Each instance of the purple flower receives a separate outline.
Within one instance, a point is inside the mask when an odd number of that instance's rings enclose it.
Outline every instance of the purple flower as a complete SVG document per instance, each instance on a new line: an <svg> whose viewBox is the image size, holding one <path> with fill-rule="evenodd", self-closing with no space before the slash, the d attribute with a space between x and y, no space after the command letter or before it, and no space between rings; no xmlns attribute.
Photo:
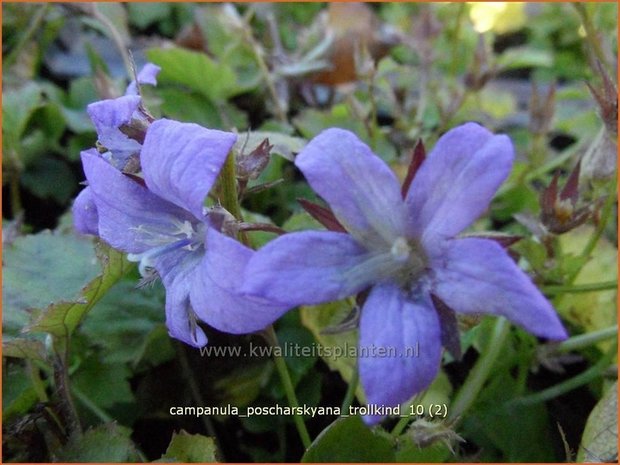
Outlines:
<svg viewBox="0 0 620 465"><path fill-rule="evenodd" d="M133 157L137 157L143 142L142 138L148 123L148 117L141 105L141 98L138 93L135 79L129 85L124 96L118 98L99 101L88 105L87 111L96 129L99 144L102 148L102 157L119 169L123 170ZM148 62L138 74L137 78L138 84L145 84L156 85L156 78L161 68Z"/></svg>
<svg viewBox="0 0 620 465"><path fill-rule="evenodd" d="M361 380L369 403L394 406L406 401L429 385L438 373L443 345L449 345L449 320L454 321L453 310L464 314L485 313L503 316L537 336L557 340L565 338L566 333L553 308L499 244L489 239L456 237L486 210L494 194L511 170L514 149L508 136L493 134L477 124L469 123L445 133L419 169L404 200L397 178L387 165L351 132L329 128L312 140L294 161L313 189L328 203L348 234L329 231L312 231L287 234L276 239L257 252L246 267L244 292L291 305L316 304L340 299L370 288L360 319L359 347L372 354L372 347L384 347L397 353L392 357L361 357L358 362ZM406 356L414 347L419 347L419 356Z"/></svg>
<svg viewBox="0 0 620 465"><path fill-rule="evenodd" d="M166 323L172 336L194 346L203 346L208 340L197 324L199 318L224 331L244 333L263 329L269 322L262 316L279 312L268 301L239 297L239 277L252 252L243 245L211 228L211 220L203 202L214 183L236 138L236 134L207 129L197 125L162 119L150 124L140 155L143 178L121 172L99 156L95 149L82 152L81 157L88 185L74 205L75 226L79 230L96 235L113 247L129 253L130 260L137 261L142 276L151 276L156 269L166 289ZM236 310L234 319L225 317L228 309ZM288 307L279 306L280 314Z"/></svg>
<svg viewBox="0 0 620 465"><path fill-rule="evenodd" d="M127 87L125 96L113 99L108 99L92 103L88 106L87 111L96 129L101 153L99 155L117 169L124 170L132 158L137 160L142 146L143 135L136 136L139 131L131 131L131 125L140 127L144 133L147 127L147 116L141 107L141 98L138 94L138 89L135 79ZM90 189L84 189L75 199L73 208L74 214L74 225L77 231L83 234L97 235L98 231L96 206ZM162 68L148 62L137 75L138 84L145 84L156 85L156 77ZM139 161L135 164L139 167Z"/></svg>

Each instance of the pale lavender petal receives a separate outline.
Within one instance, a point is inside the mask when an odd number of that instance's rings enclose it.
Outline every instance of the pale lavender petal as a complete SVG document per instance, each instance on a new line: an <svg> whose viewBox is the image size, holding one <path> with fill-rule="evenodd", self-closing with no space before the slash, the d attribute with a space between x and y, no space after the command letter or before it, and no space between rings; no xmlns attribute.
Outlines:
<svg viewBox="0 0 620 465"><path fill-rule="evenodd" d="M98 134L102 133L106 128L118 128L122 125L130 122L134 113L138 108L141 100L139 96L130 95L112 99L108 99L92 103L87 106L87 111L95 127Z"/></svg>
<svg viewBox="0 0 620 465"><path fill-rule="evenodd" d="M428 296L421 297L415 301L409 300L398 285L385 283L375 286L371 291L363 307L361 316L358 358L360 377L368 404L390 406L396 406L406 401L429 386L438 373L442 351L441 346L439 320ZM380 421L381 417L371 416L364 419L370 424Z"/></svg>
<svg viewBox="0 0 620 465"><path fill-rule="evenodd" d="M190 303L190 290L195 284L195 274L203 254L197 251L191 252L181 248L161 255L156 261L155 266L161 278L166 290L166 324L171 336L195 347L203 347L207 342L207 338L204 332L198 325Z"/></svg>
<svg viewBox="0 0 620 465"><path fill-rule="evenodd" d="M161 197L191 212L200 220L204 217L204 201L215 181L237 136L232 133L208 129L192 123L182 123L165 119L161 119L151 124L147 132L141 155L141 163L146 183L150 190Z"/></svg>
<svg viewBox="0 0 620 465"><path fill-rule="evenodd" d="M201 320L221 331L237 334L249 333L261 330L276 320L289 309L290 305L277 304L264 299L244 296L240 293L245 267L255 252L237 241L218 232L214 228L209 228L207 234L207 248L204 258L197 268L195 280L190 293L191 302L194 310Z"/></svg>
<svg viewBox="0 0 620 465"><path fill-rule="evenodd" d="M457 312L466 313L487 313L503 316L535 335L554 340L566 339L567 334L551 304L540 292L525 273L519 268L500 245L491 240L471 238L448 240L444 245L444 250L432 259L435 276L433 292L450 307Z"/></svg>
<svg viewBox="0 0 620 465"><path fill-rule="evenodd" d="M87 111L97 131L99 143L109 151L104 156L115 168L123 169L132 155L138 153L141 148L141 144L137 141L129 137L120 130L120 127L130 122L140 103L140 98L137 96L126 96L118 98L99 101L88 105Z"/></svg>
<svg viewBox="0 0 620 465"><path fill-rule="evenodd" d="M423 243L442 237L453 237L467 227L484 212L500 184L505 180L511 170L514 151L510 139L504 135L494 135L486 129L474 123L468 123L449 131L439 139L436 145L418 171L409 191L406 200L410 213L412 234L423 238Z"/></svg>
<svg viewBox="0 0 620 465"><path fill-rule="evenodd" d="M373 280L373 276L356 277L350 273L364 262L367 257L366 251L361 247L349 235L342 233L318 231L308 231L286 234L272 241L254 254L245 270L243 292L293 306L301 304L316 304L343 298L364 289Z"/></svg>
<svg viewBox="0 0 620 465"><path fill-rule="evenodd" d="M137 75L137 80L140 85L144 85L146 84L155 86L157 83L157 76L161 70L160 67L151 63L147 63ZM136 80L132 80L132 81L128 86L126 90L125 95L138 95L138 89L136 84Z"/></svg>
<svg viewBox="0 0 620 465"><path fill-rule="evenodd" d="M75 199L72 210L73 214L74 227L79 233L84 234L98 235L98 215L96 206L90 188L86 186Z"/></svg>
<svg viewBox="0 0 620 465"><path fill-rule="evenodd" d="M349 131L333 128L322 132L311 141L307 145L296 158L295 163L304 174L309 184L330 206L336 216L346 229L361 242L371 241L392 244L396 238L404 236L406 211L396 176L382 160L373 153L369 147Z"/></svg>
<svg viewBox="0 0 620 465"><path fill-rule="evenodd" d="M159 198L138 182L117 170L100 157L96 150L92 149L81 153L83 168L89 184L90 194L98 212L98 232L101 238L115 248L132 253L139 253L161 244L160 237L177 233L179 223L194 218L185 211Z"/></svg>

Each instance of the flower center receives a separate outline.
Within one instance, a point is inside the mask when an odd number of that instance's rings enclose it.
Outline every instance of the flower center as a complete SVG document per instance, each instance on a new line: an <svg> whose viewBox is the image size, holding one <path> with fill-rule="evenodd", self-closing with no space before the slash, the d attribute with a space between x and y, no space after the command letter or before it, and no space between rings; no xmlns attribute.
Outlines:
<svg viewBox="0 0 620 465"><path fill-rule="evenodd" d="M393 281L405 288L409 288L423 273L427 265L427 259L420 243L415 240L398 237L387 251L383 250L368 254L369 258L346 272L346 278L349 283L354 286L361 283L367 284L380 281Z"/></svg>
<svg viewBox="0 0 620 465"><path fill-rule="evenodd" d="M149 274L149 269L153 268L157 258L172 251L180 249L184 249L190 252L194 252L204 245L204 225L201 223L193 224L187 220L182 221L174 219L172 223L173 227L166 231L152 229L142 226L133 229L140 232L145 236L144 243L153 246L142 253L136 254L130 253L127 257L129 261L135 262L139 262L139 269L140 273L143 277Z"/></svg>

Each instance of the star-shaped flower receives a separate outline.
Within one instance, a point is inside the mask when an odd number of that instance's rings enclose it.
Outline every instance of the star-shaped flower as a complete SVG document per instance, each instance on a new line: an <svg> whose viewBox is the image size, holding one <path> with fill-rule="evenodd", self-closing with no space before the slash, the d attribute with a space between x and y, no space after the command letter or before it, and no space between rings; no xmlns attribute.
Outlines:
<svg viewBox="0 0 620 465"><path fill-rule="evenodd" d="M406 401L429 385L438 373L443 345L448 345L451 310L465 314L486 313L503 316L537 336L557 340L565 338L566 333L552 306L497 242L489 239L457 236L486 210L494 194L512 169L513 147L507 135L495 135L475 123L469 123L446 132L418 170L404 199L396 176L383 161L352 133L341 129L328 129L313 139L296 158L295 163L312 187L329 205L346 232L314 231L290 233L276 239L257 252L246 267L244 292L291 305L316 304L341 299L370 288L360 319L359 347L371 355L373 347L393 348L394 357L363 357L358 360L360 376L369 404L394 406ZM419 347L419 356L408 356L414 347ZM378 418L366 418L371 423Z"/></svg>
<svg viewBox="0 0 620 465"><path fill-rule="evenodd" d="M272 314L285 311L288 307L280 305L273 308L271 303L259 298L246 298L238 293L240 275L252 253L250 249L214 229L204 201L215 181L236 139L236 134L201 127L197 125L162 119L149 125L140 154L143 177L122 172L103 159L95 149L82 152L81 157L88 185L81 196L89 201L92 208L85 208L85 202L74 204L74 218L78 230L99 236L112 247L129 253L130 260L137 261L144 277L156 270L166 289L166 322L171 336L197 347L205 345L208 339L196 323L198 318L221 330L236 333L253 332L264 328ZM227 318L228 309L236 311Z"/></svg>
<svg viewBox="0 0 620 465"><path fill-rule="evenodd" d="M161 68L148 62L137 75L137 80L132 81L127 87L125 95L117 98L98 101L88 105L87 111L95 127L102 156L115 167L124 170L133 157L137 157L140 150L149 120L142 106L142 100L138 90L138 84L156 85L156 78Z"/></svg>

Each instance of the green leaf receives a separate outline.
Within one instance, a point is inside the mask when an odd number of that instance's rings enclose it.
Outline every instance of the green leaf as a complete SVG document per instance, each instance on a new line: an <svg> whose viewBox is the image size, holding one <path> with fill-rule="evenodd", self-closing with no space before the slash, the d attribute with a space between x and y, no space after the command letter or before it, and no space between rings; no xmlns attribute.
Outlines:
<svg viewBox="0 0 620 465"><path fill-rule="evenodd" d="M72 234L62 235L46 231L33 235L18 237L9 245L5 245L3 256L3 326L6 333L16 333L26 325L30 317L28 311L44 308L56 301L77 299L81 289L97 276L98 267L91 240Z"/></svg>
<svg viewBox="0 0 620 465"><path fill-rule="evenodd" d="M321 432L308 449L301 460L305 463L348 462L394 462L396 457L393 449L392 440L388 437L377 433L364 424L360 416L351 416L338 419Z"/></svg>
<svg viewBox="0 0 620 465"><path fill-rule="evenodd" d="M86 335L91 343L102 348L102 358L107 363L131 362L135 367L145 355L148 347L154 337L158 342L158 350L162 355L171 353L171 346L158 338L154 333L159 333L158 327L164 328L164 300L163 289L159 286L147 289L135 289L135 279L125 279L113 286L97 304L94 310L84 322L80 329L80 333ZM148 356L157 356L154 352Z"/></svg>
<svg viewBox="0 0 620 465"><path fill-rule="evenodd" d="M129 437L130 431L126 428L121 427L113 423L108 423L89 430L80 436L73 436L62 450L58 453L58 461L65 462L105 462L112 463L141 461L136 449Z"/></svg>
<svg viewBox="0 0 620 465"><path fill-rule="evenodd" d="M89 310L104 296L108 289L129 271L134 266L125 258L123 253L117 251L102 243L97 243L96 249L99 260L102 264L102 272L85 286L77 299L61 301L50 305L37 316L32 324L28 327L28 331L34 332L39 331L46 332L59 337L67 337L74 331Z"/></svg>
<svg viewBox="0 0 620 465"><path fill-rule="evenodd" d="M151 49L146 52L148 59L162 68L157 80L162 84L171 83L184 85L191 90L199 92L213 102L222 102L235 95L245 91L237 83L237 79L233 69L224 64L216 62L203 53L195 52L179 48L170 49Z"/></svg>
<svg viewBox="0 0 620 465"><path fill-rule="evenodd" d="M306 109L293 119L294 124L305 138L310 139L326 128L335 126L352 131L361 137L366 133L363 123L356 118L345 104L338 104L333 106L330 110L324 111L313 109Z"/></svg>
<svg viewBox="0 0 620 465"><path fill-rule="evenodd" d="M608 389L589 415L582 438L577 457L577 462L613 462L617 460L617 442L618 436L617 413L617 381L608 388Z"/></svg>
<svg viewBox="0 0 620 465"><path fill-rule="evenodd" d="M203 436L198 434L190 434L183 430L178 433L173 433L173 436L166 452L162 457L166 461L189 463L214 463L219 461L216 458L217 449L213 438Z"/></svg>
<svg viewBox="0 0 620 465"><path fill-rule="evenodd" d="M294 156L302 150L306 144L306 140L302 138L290 136L285 134L269 131L253 131L246 135L240 135L235 145L235 149L239 150L243 147L245 153L250 153L265 139L269 139L269 143L273 146L270 153L276 154L290 161L294 161Z"/></svg>
<svg viewBox="0 0 620 465"><path fill-rule="evenodd" d="M22 184L31 192L38 197L45 199L49 198L54 200L61 205L65 204L69 201L77 183L73 172L67 163L63 161L48 157L43 159L38 163L31 167L22 175L21 180Z"/></svg>
<svg viewBox="0 0 620 465"><path fill-rule="evenodd" d="M311 331L317 341L322 347L321 356L330 369L338 371L342 377L347 383L351 382L356 363L356 358L350 355L352 349L357 348L357 331L351 331L335 334L324 334L322 330L340 324L351 311L352 305L350 301L344 300L316 306L307 306L299 308L302 324ZM356 391L358 400L363 403L364 398L361 386Z"/></svg>
<svg viewBox="0 0 620 465"><path fill-rule="evenodd" d="M2 416L3 422L18 415L22 415L29 411L39 399L26 371L26 366L15 364L9 364L7 368L3 367L3 378L4 380L2 392ZM5 381L10 380L10 382Z"/></svg>
<svg viewBox="0 0 620 465"><path fill-rule="evenodd" d="M451 455L450 449L443 442L438 442L422 448L407 438L401 438L396 451L396 462L413 463L438 463L445 462Z"/></svg>
<svg viewBox="0 0 620 465"><path fill-rule="evenodd" d="M22 338L16 338L4 335L2 343L2 356L5 357L20 358L41 361L45 361L46 357L46 351L43 342L38 340Z"/></svg>
<svg viewBox="0 0 620 465"><path fill-rule="evenodd" d="M561 316L571 323L580 327L587 333L612 326L617 323L617 311L616 290L598 291L575 294L558 296L553 302ZM575 285L582 285L613 280L617 278L617 247L605 237L600 237L596 247L590 255L589 260L581 269L575 280ZM562 265L570 269L570 259L580 254L594 232L594 227L586 225L559 236L561 247L563 252ZM605 341L596 345L603 351L607 350L614 341Z"/></svg>
<svg viewBox="0 0 620 465"><path fill-rule="evenodd" d="M3 120L2 129L3 136L9 135L18 140L25 130L27 122L32 114L40 104L42 99L41 88L35 83L30 81L19 89L8 89L3 92L2 107Z"/></svg>
<svg viewBox="0 0 620 465"><path fill-rule="evenodd" d="M532 48L527 46L521 47L512 47L508 49L497 58L497 65L500 69L504 70L537 67L551 67L553 64L553 57L549 51Z"/></svg>
<svg viewBox="0 0 620 465"><path fill-rule="evenodd" d="M144 29L157 22L170 16L172 12L172 5L167 3L152 3L126 3L128 10L130 23L141 29Z"/></svg>
<svg viewBox="0 0 620 465"><path fill-rule="evenodd" d="M71 378L72 383L72 387L91 400L99 407L107 409L118 403L132 403L134 399L128 379L132 374L125 364L106 364L101 362L96 356L92 356L83 362Z"/></svg>

